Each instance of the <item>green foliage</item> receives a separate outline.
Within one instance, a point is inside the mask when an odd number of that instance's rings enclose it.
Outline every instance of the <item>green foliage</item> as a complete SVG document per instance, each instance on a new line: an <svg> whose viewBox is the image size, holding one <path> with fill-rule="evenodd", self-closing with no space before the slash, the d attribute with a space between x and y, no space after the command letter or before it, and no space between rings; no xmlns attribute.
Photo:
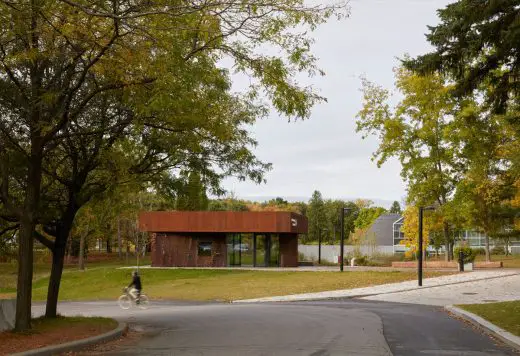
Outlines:
<svg viewBox="0 0 520 356"><path fill-rule="evenodd" d="M389 211L389 213L396 214L402 214L402 210L400 205L398 201L394 201Z"/></svg>
<svg viewBox="0 0 520 356"><path fill-rule="evenodd" d="M308 240L318 240L319 235L323 233L323 229L327 227L326 220L326 215L325 204L322 196L320 192L316 190L313 193L308 205L307 215L309 227L308 232Z"/></svg>
<svg viewBox="0 0 520 356"><path fill-rule="evenodd" d="M386 213L386 209L379 207L370 207L368 208L364 208L360 210L358 215L354 223L355 228L360 229L364 229L370 227L379 216Z"/></svg>
<svg viewBox="0 0 520 356"><path fill-rule="evenodd" d="M473 263L477 255L477 251L467 246L459 246L454 249L454 253L456 260L457 258L458 261L460 252L462 252L463 256L463 259L464 263Z"/></svg>
<svg viewBox="0 0 520 356"><path fill-rule="evenodd" d="M206 194L206 190L201 180L200 174L196 172L191 172L188 177L188 181L184 187L178 192L176 206L176 210L201 211L208 209L209 202Z"/></svg>
<svg viewBox="0 0 520 356"><path fill-rule="evenodd" d="M439 10L440 23L429 28L427 39L434 48L433 52L411 59L404 60L407 67L423 72L439 71L450 74L455 81L456 86L455 95L460 96L470 95L484 85L492 89L485 92L485 97L492 106L495 112L504 113L509 105L518 104L520 63L518 59L518 47L520 32L518 25L518 4L517 0L493 1L458 0Z"/></svg>
<svg viewBox="0 0 520 356"><path fill-rule="evenodd" d="M379 146L373 156L379 166L383 164L391 157L399 159L402 167L401 174L407 185L408 203L418 206L425 206L436 204L438 212L444 215L444 234L445 244L449 244L451 239L448 229L449 225L449 216L445 212L446 207L450 202L458 181L462 173L460 164L455 154L456 150L452 144L454 131L452 127L454 119L454 113L458 105L463 106L468 104L459 102L450 95L451 89L447 78L438 73L422 76L416 74L404 68L398 68L396 72L396 87L404 97L395 107L391 107L391 99L389 91L365 80L363 82L364 99L363 108L357 115L357 131L362 133L364 137L375 135L380 138Z"/></svg>
<svg viewBox="0 0 520 356"><path fill-rule="evenodd" d="M493 255L505 255L505 247L503 246L496 246L489 252Z"/></svg>
<svg viewBox="0 0 520 356"><path fill-rule="evenodd" d="M243 201L238 200L234 199L225 199L221 200L210 200L208 210L213 211L247 211L249 210L247 204Z"/></svg>

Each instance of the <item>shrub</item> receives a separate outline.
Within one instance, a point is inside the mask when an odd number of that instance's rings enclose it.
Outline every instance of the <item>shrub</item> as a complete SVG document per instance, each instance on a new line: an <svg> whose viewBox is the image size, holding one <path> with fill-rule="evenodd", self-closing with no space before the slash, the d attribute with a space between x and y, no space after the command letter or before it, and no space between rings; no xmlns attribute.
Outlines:
<svg viewBox="0 0 520 356"><path fill-rule="evenodd" d="M464 253L463 254L463 259L464 263L470 263L474 262L475 259L477 254L477 251L469 247L465 246L460 246L462 247L456 247L454 250L454 256L458 261L460 252Z"/></svg>
<svg viewBox="0 0 520 356"><path fill-rule="evenodd" d="M355 261L355 265L360 266L367 266L369 265L369 261L367 257L365 256L358 256L360 257L356 257Z"/></svg>
<svg viewBox="0 0 520 356"><path fill-rule="evenodd" d="M505 255L505 247L503 246L495 246L490 252L491 254L496 255Z"/></svg>
<svg viewBox="0 0 520 356"><path fill-rule="evenodd" d="M485 248L482 247L474 249L475 252L476 250L476 254L479 255L485 255Z"/></svg>

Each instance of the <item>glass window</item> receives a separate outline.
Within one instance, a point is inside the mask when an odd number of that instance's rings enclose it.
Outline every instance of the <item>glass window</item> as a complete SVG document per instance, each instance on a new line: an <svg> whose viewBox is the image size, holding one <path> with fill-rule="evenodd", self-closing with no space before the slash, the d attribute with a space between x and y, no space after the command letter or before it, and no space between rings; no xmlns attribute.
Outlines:
<svg viewBox="0 0 520 356"><path fill-rule="evenodd" d="M211 256L212 248L212 242L199 242L198 245L198 256Z"/></svg>

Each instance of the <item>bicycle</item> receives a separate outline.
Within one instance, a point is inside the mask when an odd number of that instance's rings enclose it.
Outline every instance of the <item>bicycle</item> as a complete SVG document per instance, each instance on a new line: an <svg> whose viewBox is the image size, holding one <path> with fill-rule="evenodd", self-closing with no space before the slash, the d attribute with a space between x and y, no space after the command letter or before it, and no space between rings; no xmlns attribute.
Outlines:
<svg viewBox="0 0 520 356"><path fill-rule="evenodd" d="M132 292L135 290L130 290L126 287L122 289L124 294L118 298L118 303L121 309L125 310L130 309L132 305L136 306L141 309L147 309L149 306L149 298L144 294L140 294L139 300L137 300L137 296Z"/></svg>

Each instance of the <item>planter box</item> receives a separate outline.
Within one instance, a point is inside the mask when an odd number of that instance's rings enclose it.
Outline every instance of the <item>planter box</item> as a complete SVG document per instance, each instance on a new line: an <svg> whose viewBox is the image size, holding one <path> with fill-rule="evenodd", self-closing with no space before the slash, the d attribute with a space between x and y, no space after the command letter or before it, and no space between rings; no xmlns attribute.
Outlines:
<svg viewBox="0 0 520 356"><path fill-rule="evenodd" d="M0 332L6 330L10 330L14 328L15 323L16 301L15 299L0 299Z"/></svg>
<svg viewBox="0 0 520 356"><path fill-rule="evenodd" d="M473 267L478 269L481 268L503 268L503 262L501 261L493 261L489 262L475 262Z"/></svg>
<svg viewBox="0 0 520 356"><path fill-rule="evenodd" d="M423 262L423 268L427 268L444 269L442 268L451 269L458 269L458 263L452 261L448 262L444 261L427 261ZM397 268L417 268L417 261L409 261L405 262L392 262L392 267Z"/></svg>

